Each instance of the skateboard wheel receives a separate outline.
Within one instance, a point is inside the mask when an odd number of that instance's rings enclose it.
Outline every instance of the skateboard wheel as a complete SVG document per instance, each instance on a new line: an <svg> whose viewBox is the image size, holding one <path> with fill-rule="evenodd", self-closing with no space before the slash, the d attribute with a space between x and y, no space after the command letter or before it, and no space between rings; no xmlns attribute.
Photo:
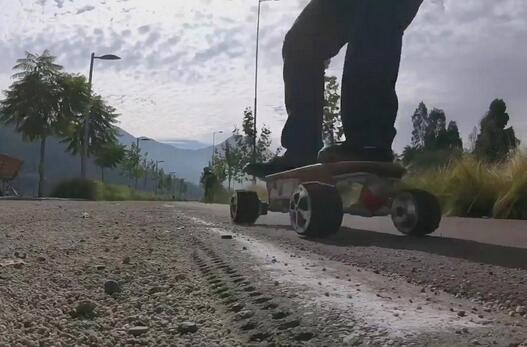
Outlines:
<svg viewBox="0 0 527 347"><path fill-rule="evenodd" d="M411 236L424 236L432 233L439 227L442 215L441 207L437 198L433 195L425 191L419 190L408 190L399 193L394 199L392 203L391 214L392 220L396 228L403 234Z"/></svg>
<svg viewBox="0 0 527 347"><path fill-rule="evenodd" d="M236 224L243 225L253 225L256 221L260 215L261 207L261 203L256 192L248 191L236 191L233 195L230 202L230 213L232 222Z"/></svg>
<svg viewBox="0 0 527 347"><path fill-rule="evenodd" d="M328 237L338 232L342 223L343 215L343 208L342 201L338 192L334 186L321 183L305 183L298 186L297 190L291 196L289 209L291 224L294 230L301 236L314 237Z"/></svg>

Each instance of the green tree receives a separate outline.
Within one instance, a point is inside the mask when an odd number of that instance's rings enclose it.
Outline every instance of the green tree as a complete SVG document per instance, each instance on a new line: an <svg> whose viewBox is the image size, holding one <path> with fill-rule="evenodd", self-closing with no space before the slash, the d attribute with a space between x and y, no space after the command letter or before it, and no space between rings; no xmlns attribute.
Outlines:
<svg viewBox="0 0 527 347"><path fill-rule="evenodd" d="M412 116L413 129L412 134L412 139L411 146L414 148L423 148L425 145L425 139L426 131L428 123L428 110L424 102L420 102L417 108Z"/></svg>
<svg viewBox="0 0 527 347"><path fill-rule="evenodd" d="M242 167L251 162L253 158L253 143L255 135L254 132L254 117L252 109L248 107L244 111L242 123L242 135L236 139L236 145L240 150L244 154L240 163ZM258 162L268 160L273 154L270 149L272 143L270 130L265 124L260 131L256 143L256 156L255 160Z"/></svg>
<svg viewBox="0 0 527 347"><path fill-rule="evenodd" d="M404 149L402 156L402 160L405 165L409 165L413 164L420 166L442 165L450 161L451 158L459 156L462 151L463 145L456 122L452 121L447 124L447 117L443 110L435 108L428 113L428 109L422 101L418 106L412 117L413 128L412 135L412 143Z"/></svg>
<svg viewBox="0 0 527 347"><path fill-rule="evenodd" d="M130 187L132 179L135 181L134 186L137 190L137 185L138 179L144 174L143 169L140 164L142 159L141 150L135 143L132 143L129 149L127 149L124 158L121 163L121 170L126 176L129 180Z"/></svg>
<svg viewBox="0 0 527 347"><path fill-rule="evenodd" d="M211 167L204 167L200 180L200 184L201 184L204 190L204 202L210 203L214 202L214 193L220 183L217 177L214 173Z"/></svg>
<svg viewBox="0 0 527 347"><path fill-rule="evenodd" d="M95 153L95 162L101 169L101 180L104 184L105 179L104 174L104 170L108 168L114 168L124 160L126 153L125 146L119 144L115 142L111 143L106 143L98 147Z"/></svg>
<svg viewBox="0 0 527 347"><path fill-rule="evenodd" d="M243 183L247 178L244 172L244 167L253 161L254 120L254 117L251 108L246 108L243 114L241 134L239 129L235 128L232 133L232 137L215 151L213 161L209 166L216 179L220 184L228 180L228 186L230 191L233 182ZM272 141L271 134L271 130L264 124L259 132L256 144L256 162L262 162L268 160L275 154L271 150Z"/></svg>
<svg viewBox="0 0 527 347"><path fill-rule="evenodd" d="M38 196L44 196L46 139L51 136L63 136L64 132L69 126L75 114L81 113L88 97L87 88L80 82L80 78L62 73L62 66L55 63L56 58L46 50L40 55L27 52L25 57L17 60L16 65L12 68L17 72L12 76L15 80L5 93L5 99L0 102L0 121L14 126L17 131L21 133L24 139L30 141L40 140L39 179Z"/></svg>
<svg viewBox="0 0 527 347"><path fill-rule="evenodd" d="M272 141L271 137L272 133L270 129L264 124L261 129L259 133L260 134L258 138L257 145L257 161L262 162L269 160L273 155L273 153L270 148L271 148Z"/></svg>
<svg viewBox="0 0 527 347"><path fill-rule="evenodd" d="M239 135L239 129L234 129L232 139L234 140L227 141L222 145L219 151L217 151L214 160L214 172L222 183L227 179L228 189L230 192L233 181L240 182L245 175L243 171L243 165L245 164L244 155L239 144L239 140L243 140L241 135Z"/></svg>
<svg viewBox="0 0 527 347"><path fill-rule="evenodd" d="M457 124L458 123L454 121L450 121L447 128L446 133L446 134L448 149L453 150L457 150L462 151L463 149L463 142L461 138Z"/></svg>
<svg viewBox="0 0 527 347"><path fill-rule="evenodd" d="M507 157L511 152L517 148L520 142L516 137L513 127L506 127L510 119L507 109L506 103L500 99L495 99L491 104L488 112L481 121L480 126L480 131L476 140L474 153L479 159L491 162L496 162L501 161Z"/></svg>
<svg viewBox="0 0 527 347"><path fill-rule="evenodd" d="M91 99L89 110L88 156L97 152L100 147L117 141L118 131L116 125L118 115L113 107L109 105L98 95L94 95ZM68 151L74 155L78 154L82 151L84 140L85 118L85 113L78 114L68 130L67 136L62 142L66 143Z"/></svg>
<svg viewBox="0 0 527 347"><path fill-rule="evenodd" d="M332 144L340 140L344 136L343 127L340 118L340 97L339 90L340 88L336 76L325 76L324 108L323 119L323 137L326 144Z"/></svg>
<svg viewBox="0 0 527 347"><path fill-rule="evenodd" d="M424 145L423 149L427 151L444 149L447 145L446 140L446 116L444 111L440 109L434 108L427 117L427 121L425 130Z"/></svg>

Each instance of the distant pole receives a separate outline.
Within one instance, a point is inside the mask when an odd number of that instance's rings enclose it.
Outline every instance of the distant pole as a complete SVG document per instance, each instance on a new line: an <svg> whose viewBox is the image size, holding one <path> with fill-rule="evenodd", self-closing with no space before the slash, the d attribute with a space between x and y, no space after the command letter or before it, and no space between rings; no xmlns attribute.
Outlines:
<svg viewBox="0 0 527 347"><path fill-rule="evenodd" d="M88 83L89 89L90 107L84 118L84 127L82 148L81 157L81 178L86 179L86 165L88 149L89 131L89 118L90 118L89 114L91 110L91 94L92 88L93 70L95 55L95 53L91 53L89 75L89 79Z"/></svg>
<svg viewBox="0 0 527 347"><path fill-rule="evenodd" d="M144 137L140 137L136 138L136 148L138 155L138 161L136 166L136 170L140 169L139 168L140 162L140 141L151 141L151 139ZM135 190L137 190L138 184L138 178L136 175L135 179L135 183L134 184ZM146 160L146 155L145 158Z"/></svg>
<svg viewBox="0 0 527 347"><path fill-rule="evenodd" d="M157 196L158 191L158 187L160 180L159 169L158 167L159 163L163 163L166 161L162 160L156 160L155 165L155 172L156 178L155 191L154 191Z"/></svg>
<svg viewBox="0 0 527 347"><path fill-rule="evenodd" d="M253 116L254 126L253 131L254 135L253 140L253 149L252 162L255 163L257 155L257 147L256 149L257 141L257 121L258 99L258 78L259 56L259 44L260 28L261 6L261 2L272 1L280 1L278 0L258 0L257 22L256 39L255 69L255 75L254 98L254 111Z"/></svg>
<svg viewBox="0 0 527 347"><path fill-rule="evenodd" d="M253 134L253 151L252 162L255 163L256 161L256 155L257 153L256 148L257 140L256 142L257 134L257 111L258 103L257 99L258 93L258 73L259 51L259 40L260 24L261 4L262 0L258 0L257 26L256 39L256 43L255 66L255 75L254 102L253 127L254 125Z"/></svg>

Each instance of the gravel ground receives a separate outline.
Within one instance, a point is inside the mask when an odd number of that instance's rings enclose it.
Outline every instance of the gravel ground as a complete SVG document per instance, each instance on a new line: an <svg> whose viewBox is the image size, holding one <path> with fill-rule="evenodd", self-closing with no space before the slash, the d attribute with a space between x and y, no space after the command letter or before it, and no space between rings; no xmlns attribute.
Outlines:
<svg viewBox="0 0 527 347"><path fill-rule="evenodd" d="M289 345L332 346L464 346L468 345L517 346L527 343L526 321L523 317L526 270L491 264L481 264L470 259L440 253L436 244L428 254L424 243L403 248L399 239L388 242L365 234L351 242L342 234L324 243L303 240L284 228L260 226L249 228L232 227L225 216L227 210L194 204L140 203L97 203L50 201L36 202L2 201L0 209L0 346L204 346Z"/></svg>
<svg viewBox="0 0 527 347"><path fill-rule="evenodd" d="M217 309L203 278L193 268L191 251L188 247L188 235L183 233L178 218L153 204L105 204L48 201L44 202L1 202L0 208L0 273L0 346L71 346L75 345L106 346L125 345L172 346L199 345L203 346L224 345L241 345L239 336L230 329Z"/></svg>

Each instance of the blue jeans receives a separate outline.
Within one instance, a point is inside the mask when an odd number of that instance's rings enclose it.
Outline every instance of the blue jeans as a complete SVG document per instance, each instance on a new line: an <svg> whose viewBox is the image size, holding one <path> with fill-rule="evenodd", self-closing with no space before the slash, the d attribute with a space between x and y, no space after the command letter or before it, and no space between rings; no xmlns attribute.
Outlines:
<svg viewBox="0 0 527 347"><path fill-rule="evenodd" d="M302 12L286 36L283 47L285 94L285 102L288 115L288 119L282 134L282 145L289 155L315 157L322 146L322 128L324 97L324 62L335 56L344 45L348 44L342 81L341 106L341 116L347 141L357 148L372 147L391 150L392 143L396 133L394 125L398 109L398 101L395 88L399 70L403 33L416 15L423 0L312 0Z"/></svg>

